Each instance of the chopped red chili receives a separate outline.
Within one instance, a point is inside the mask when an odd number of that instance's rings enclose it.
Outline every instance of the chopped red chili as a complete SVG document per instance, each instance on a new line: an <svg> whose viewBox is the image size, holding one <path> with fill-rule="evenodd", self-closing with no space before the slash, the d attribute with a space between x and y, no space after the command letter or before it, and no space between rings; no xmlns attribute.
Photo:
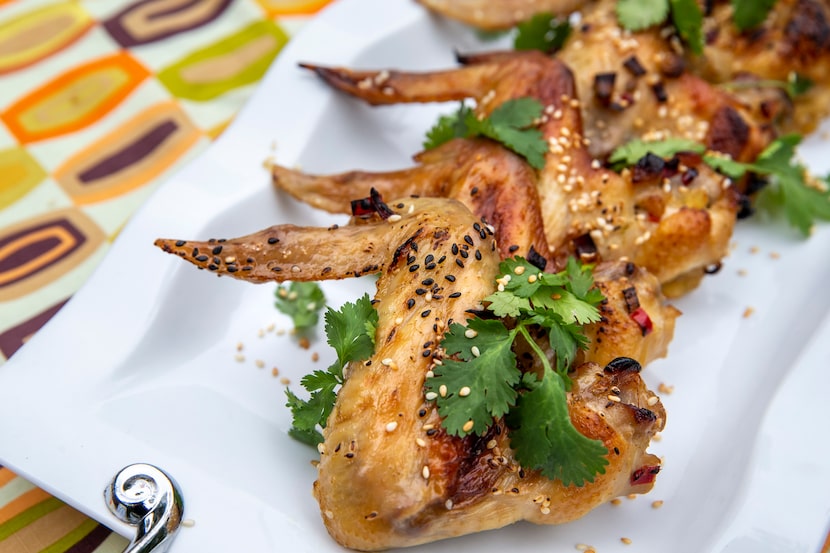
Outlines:
<svg viewBox="0 0 830 553"><path fill-rule="evenodd" d="M630 313L631 318L639 325L642 331L642 335L645 336L652 332L653 328L653 323L647 312L641 307L639 307Z"/></svg>

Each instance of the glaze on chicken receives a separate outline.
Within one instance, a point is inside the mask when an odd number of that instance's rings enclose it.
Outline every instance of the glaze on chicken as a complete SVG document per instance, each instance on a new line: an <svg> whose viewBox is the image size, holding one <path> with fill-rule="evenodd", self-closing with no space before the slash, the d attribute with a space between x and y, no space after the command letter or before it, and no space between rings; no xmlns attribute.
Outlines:
<svg viewBox="0 0 830 553"><path fill-rule="evenodd" d="M390 202L392 214L384 219L377 216L342 227L325 229L279 225L240 239L201 242L159 239L157 246L211 272L256 282L345 278L371 272L380 274L374 304L379 316L375 352L368 361L351 363L326 428L314 491L327 529L342 546L364 550L377 550L417 544L504 526L523 519L540 524L558 524L579 518L593 508L617 496L649 491L660 466L659 459L645 451L652 436L663 428L665 417L664 408L639 377L640 364L629 358L617 358L604 366L588 361L575 368L567 401L574 426L587 437L601 440L609 452L606 472L582 487L566 487L516 463L509 442L509 432L499 420L482 436L453 437L443 432L435 405L425 400L423 387L427 373L442 355L436 346L451 321L464 321L486 295L494 292L500 258L492 231L458 201L424 198ZM435 285L429 296L415 293L427 278ZM225 258L213 259L213 251L221 246Z"/></svg>

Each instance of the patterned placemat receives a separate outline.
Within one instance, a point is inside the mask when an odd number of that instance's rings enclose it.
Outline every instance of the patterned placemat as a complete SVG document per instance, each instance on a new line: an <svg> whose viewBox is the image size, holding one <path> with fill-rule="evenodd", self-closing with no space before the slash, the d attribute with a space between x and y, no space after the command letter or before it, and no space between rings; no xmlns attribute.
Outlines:
<svg viewBox="0 0 830 553"><path fill-rule="evenodd" d="M0 0L0 363L12 356L81 287L132 213L158 185L203 150L231 121L288 40L304 23L331 0ZM0 467L0 553L105 553L123 550L127 541L4 468Z"/></svg>

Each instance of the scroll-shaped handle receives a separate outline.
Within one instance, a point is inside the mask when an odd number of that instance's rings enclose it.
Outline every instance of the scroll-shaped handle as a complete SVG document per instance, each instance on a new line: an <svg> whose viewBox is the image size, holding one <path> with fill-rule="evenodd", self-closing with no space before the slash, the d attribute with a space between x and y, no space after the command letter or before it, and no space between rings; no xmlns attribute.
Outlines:
<svg viewBox="0 0 830 553"><path fill-rule="evenodd" d="M136 535L124 553L163 553L167 551L178 529L183 517L183 503L181 490L176 482L166 473L154 466L140 463L127 466L118 473L104 492L105 499L109 508L120 520L137 527Z"/></svg>

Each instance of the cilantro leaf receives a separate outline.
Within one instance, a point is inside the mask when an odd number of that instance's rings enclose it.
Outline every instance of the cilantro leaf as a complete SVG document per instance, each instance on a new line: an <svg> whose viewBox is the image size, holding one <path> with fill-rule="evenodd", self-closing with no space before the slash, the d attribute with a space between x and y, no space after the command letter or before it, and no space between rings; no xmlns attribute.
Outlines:
<svg viewBox="0 0 830 553"><path fill-rule="evenodd" d="M812 178L802 164L793 161L795 149L800 142L801 137L797 135L787 135L776 140L759 155L755 163L750 165L750 169L756 172L773 176L772 183L760 193L769 196L765 206L776 205L782 208L789 222L807 236L811 233L815 219L830 220L830 195L826 182L819 182Z"/></svg>
<svg viewBox="0 0 830 553"><path fill-rule="evenodd" d="M514 49L519 50L538 50L548 53L552 53L561 49L572 31L570 23L567 19L562 20L550 13L535 14L530 20L517 24L517 33L514 39Z"/></svg>
<svg viewBox="0 0 830 553"><path fill-rule="evenodd" d="M665 158L669 158L682 151L687 151L701 153L705 152L705 147L696 141L680 138L671 138L661 141L647 142L639 139L635 139L619 146L609 156L608 161L616 168L631 166L635 164L649 153Z"/></svg>
<svg viewBox="0 0 830 553"><path fill-rule="evenodd" d="M280 285L275 292L275 307L281 312L291 317L295 328L300 331L317 325L319 318L319 311L325 306L325 297L319 285L314 282L291 282L288 286Z"/></svg>
<svg viewBox="0 0 830 553"><path fill-rule="evenodd" d="M356 302L343 304L339 311L328 309L325 315L327 341L335 350L341 367L349 362L368 358L374 352L374 336L373 331L377 324L378 316L367 293Z"/></svg>
<svg viewBox="0 0 830 553"><path fill-rule="evenodd" d="M511 348L515 333L508 331L501 321L493 320L470 319L466 327L455 322L441 344L449 355L458 355L459 359L445 358L442 365L434 367L434 376L428 379L425 386L427 390L438 394L436 401L443 420L442 424L450 435L463 436L469 433L480 435L492 424L493 418L503 416L515 402L517 392L514 387L520 382L521 374L516 365L516 358ZM478 339L474 341L464 334L471 330L476 333Z"/></svg>
<svg viewBox="0 0 830 553"><path fill-rule="evenodd" d="M764 22L768 15L777 0L731 0L733 11L733 23L742 31L754 28Z"/></svg>
<svg viewBox="0 0 830 553"><path fill-rule="evenodd" d="M703 53L704 42L703 33L703 14L696 0L670 0L672 21L680 36L693 52L699 55Z"/></svg>
<svg viewBox="0 0 830 553"><path fill-rule="evenodd" d="M440 117L437 123L427 131L426 139L423 144L424 149L433 149L455 138L461 138L469 136L469 130L466 123L473 110L462 103L459 108L454 114Z"/></svg>
<svg viewBox="0 0 830 553"><path fill-rule="evenodd" d="M655 25L663 23L667 18L669 14L669 0L618 0L616 4L616 13L621 26L630 31L639 31Z"/></svg>
<svg viewBox="0 0 830 553"><path fill-rule="evenodd" d="M377 323L378 316L367 294L354 303L345 303L339 311L329 308L325 314L327 341L335 350L338 359L326 370L318 370L304 376L301 380L301 385L309 394L309 400L303 400L286 387L285 392L287 400L286 405L292 413L292 427L289 431L290 436L305 444L314 445L322 442L323 438L318 428L324 428L336 401L337 389L344 383L343 368L347 363L367 358L372 355L374 348L374 336L372 332Z"/></svg>
<svg viewBox="0 0 830 553"><path fill-rule="evenodd" d="M424 149L432 149L454 138L471 138L477 136L485 136L501 143L507 148L524 157L535 169L542 169L544 165L544 157L548 149L548 145L540 131L534 127L543 110L541 103L535 99L526 97L506 101L492 112L490 116L480 120L476 118L471 109L462 105L454 115L441 117L436 125L427 132L427 139L424 143Z"/></svg>
<svg viewBox="0 0 830 553"><path fill-rule="evenodd" d="M584 437L573 426L569 418L566 390L570 383L567 372L579 349L588 346L581 324L599 319L598 305L604 298L594 286L590 266L582 266L575 260L569 260L566 269L555 274L541 272L524 258L515 257L500 264L499 290L484 299L488 309L500 317L510 317L513 328L509 329L502 320L469 319L466 326L456 323L451 325L441 344L446 355L425 383L426 399L436 401L443 426L450 435L483 434L495 418L505 416L515 430L510 442L523 465L539 469L548 477L560 479L566 485L582 485L604 471L606 450L602 443ZM522 377L512 346L520 334L542 365L544 376L540 383L532 373ZM547 352L535 341L539 333L530 327L547 330L550 345L556 359L556 368L552 367Z"/></svg>
<svg viewBox="0 0 830 553"><path fill-rule="evenodd" d="M580 486L593 481L596 474L601 474L605 472L607 450L601 441L588 439L574 427L569 415L564 381L557 373L547 370L540 382L532 372L525 375L522 381L530 390L520 395L515 410L511 411L507 421L510 428L510 442L521 465L541 470L542 474L551 479L558 479L566 486L572 485Z"/></svg>

